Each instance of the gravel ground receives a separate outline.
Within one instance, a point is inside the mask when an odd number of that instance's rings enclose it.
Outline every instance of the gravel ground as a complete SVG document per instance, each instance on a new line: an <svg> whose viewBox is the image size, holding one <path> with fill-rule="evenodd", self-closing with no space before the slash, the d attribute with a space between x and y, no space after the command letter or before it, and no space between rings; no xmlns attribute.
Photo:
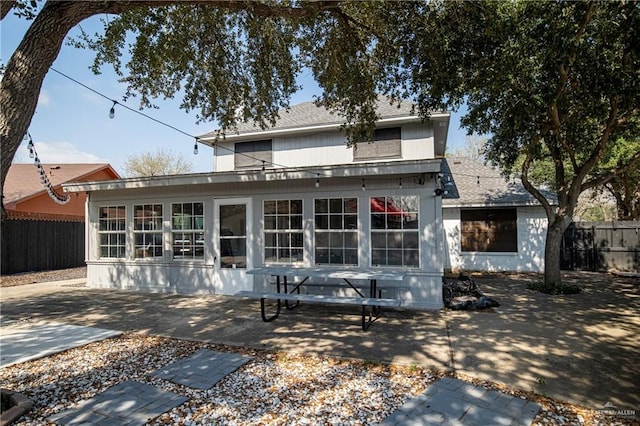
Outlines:
<svg viewBox="0 0 640 426"><path fill-rule="evenodd" d="M135 380L190 397L189 401L155 419L152 425L196 425L209 424L232 425L287 425L296 424L375 425L405 402L423 392L429 384L450 373L411 366L398 366L359 361L322 358L268 351L263 351L130 333L36 360L0 369L0 386L22 393L34 403L33 409L18 421L17 425L48 425L47 417L67 409L125 380ZM148 375L176 360L190 355L203 348L219 351L231 351L251 356L252 360L224 379L210 390L202 391L176 384ZM459 375L455 377L471 383L533 400L541 404L543 410L534 420L534 425L640 425L637 420L617 416L613 417L601 412L509 388L498 384L480 381ZM18 285L57 279L79 278L86 275L86 268L76 268L69 270L32 274L24 274L2 277L2 285Z"/></svg>
<svg viewBox="0 0 640 426"><path fill-rule="evenodd" d="M73 268L49 271L31 272L7 275L0 276L0 287L5 287L29 284L44 282L82 278L86 278L87 274L87 267L79 267L77 268Z"/></svg>

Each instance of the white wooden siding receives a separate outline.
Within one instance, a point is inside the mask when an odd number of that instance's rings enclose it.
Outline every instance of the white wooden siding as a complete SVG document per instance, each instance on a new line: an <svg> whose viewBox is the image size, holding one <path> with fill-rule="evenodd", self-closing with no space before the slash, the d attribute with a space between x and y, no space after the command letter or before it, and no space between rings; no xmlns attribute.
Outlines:
<svg viewBox="0 0 640 426"><path fill-rule="evenodd" d="M347 164L362 162L353 160L353 149L347 146L344 135L333 132L324 132L316 134L294 137L273 139L273 152L272 161L276 166L267 164L266 167L296 167ZM402 157L396 161L407 160L431 159L435 156L432 122L428 122L424 124L419 123L402 125ZM215 150L214 171L234 171L234 144L230 142L221 142ZM395 160L381 159L386 162Z"/></svg>
<svg viewBox="0 0 640 426"><path fill-rule="evenodd" d="M460 235L461 231L460 220L460 208L445 208L443 212L444 235L447 245L445 264L445 268L457 271L507 271L530 272L544 272L544 255L547 226L547 220L544 210L540 207L518 207L517 213L518 253L499 253L465 252L461 251Z"/></svg>
<svg viewBox="0 0 640 426"><path fill-rule="evenodd" d="M163 292L225 294L225 288L214 281L214 199L250 197L252 201L253 245L253 266L257 267L264 264L264 248L262 218L263 201L271 199L302 199L305 242L305 266L314 266L313 238L314 234L313 199L318 198L357 197L359 207L359 268L371 267L369 233L370 196L420 195L420 268L406 269L408 273L403 290L388 290L384 297L395 297L414 308L439 309L442 305L441 293L442 261L442 238L436 238L443 233L438 224L439 198L433 196L434 179L427 179L423 186L409 178L399 190L397 178L379 178L367 184L367 190L362 192L360 180L339 178L322 180L319 188L315 188L315 177L310 179L279 182L256 182L246 185L233 184L221 185L193 185L186 187L175 187L101 191L92 194L89 207L88 258L88 285L92 287L119 288ZM125 205L127 209L127 227L132 228L132 205L150 202L163 204L164 236L164 257L160 259L133 259L132 229L127 230L127 259L100 259L98 251L98 207L105 205ZM171 233L171 203L190 201L204 201L205 221L205 257L203 261L176 261L172 260ZM256 277L253 284L247 283L247 290L266 286L265 277Z"/></svg>

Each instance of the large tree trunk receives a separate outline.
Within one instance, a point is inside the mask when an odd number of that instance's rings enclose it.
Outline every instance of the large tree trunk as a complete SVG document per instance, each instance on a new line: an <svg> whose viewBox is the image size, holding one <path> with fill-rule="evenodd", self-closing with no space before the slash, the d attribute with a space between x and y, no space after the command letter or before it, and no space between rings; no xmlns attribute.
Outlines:
<svg viewBox="0 0 640 426"><path fill-rule="evenodd" d="M549 223L546 237L544 279L545 286L550 288L561 285L561 271L560 267L561 253L561 244L564 233L571 222L571 218L558 215L554 215L553 221L549 220Z"/></svg>
<svg viewBox="0 0 640 426"><path fill-rule="evenodd" d="M14 53L8 62L0 87L0 139L2 144L1 151L0 188L4 191L4 182L14 156L28 129L36 107L42 83L50 67L58 55L66 35L70 29L86 18L96 13L95 8L89 7L82 3L68 2L47 2L30 27ZM2 208L4 218L4 204Z"/></svg>
<svg viewBox="0 0 640 426"><path fill-rule="evenodd" d="M47 1L36 17L17 48L7 63L0 87L0 135L1 147L0 188L4 194L4 182L13 159L29 126L35 110L43 81L49 69L57 57L66 36L73 27L88 17L100 14L119 14L132 9L155 7L165 7L173 3L188 4L199 4L231 10L242 10L251 9L253 13L265 16L308 17L323 9L334 9L339 7L339 3L329 1L317 3L317 10L301 7L247 2L240 0L141 0L137 1ZM1 0L2 4L0 11L3 18L17 2ZM2 201L2 219L5 220L4 201Z"/></svg>
<svg viewBox="0 0 640 426"><path fill-rule="evenodd" d="M4 195L4 183L13 159L28 129L35 110L43 81L49 69L57 57L67 34L75 26L85 19L94 15L106 13L118 14L131 9L155 6L167 6L167 1L153 1L124 2L108 1L48 1L36 17L17 48L7 63L0 85L0 134L1 147L0 188ZM4 16L8 13L12 4L7 3L2 12ZM5 219L4 200L2 200L2 219Z"/></svg>

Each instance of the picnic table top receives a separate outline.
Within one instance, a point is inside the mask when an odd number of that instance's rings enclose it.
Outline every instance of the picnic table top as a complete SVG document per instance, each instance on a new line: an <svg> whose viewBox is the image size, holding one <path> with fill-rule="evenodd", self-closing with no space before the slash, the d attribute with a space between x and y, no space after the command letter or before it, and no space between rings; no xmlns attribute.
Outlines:
<svg viewBox="0 0 640 426"><path fill-rule="evenodd" d="M398 270L353 269L318 267L301 267L279 266L269 266L257 267L245 273L252 275L271 275L292 276L319 277L345 279L356 279L402 281L406 275L406 271Z"/></svg>

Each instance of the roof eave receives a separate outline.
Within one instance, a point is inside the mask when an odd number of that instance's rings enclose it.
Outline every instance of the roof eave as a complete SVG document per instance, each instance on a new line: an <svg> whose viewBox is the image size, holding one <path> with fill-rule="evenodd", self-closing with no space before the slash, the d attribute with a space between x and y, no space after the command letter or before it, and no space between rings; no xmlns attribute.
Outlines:
<svg viewBox="0 0 640 426"><path fill-rule="evenodd" d="M221 138L211 133L198 137L199 141L208 145L212 145L221 140L234 141L255 140L256 138L265 139L306 134L329 130L332 131L339 130L344 123L340 122L333 122L307 126L300 126L285 128L278 128L262 130L258 128L254 131L243 132L231 134L225 134ZM401 124L422 121L423 119L417 115L412 115L408 116L387 117L376 121L376 126L391 124ZM450 113L446 112L431 113L428 120L445 119L450 119Z"/></svg>
<svg viewBox="0 0 640 426"><path fill-rule="evenodd" d="M499 207L543 207L538 201L510 202L484 202L480 201L472 202L462 202L455 200L450 199L448 200L443 200L443 208L476 208ZM556 205L553 201L550 205Z"/></svg>
<svg viewBox="0 0 640 426"><path fill-rule="evenodd" d="M332 178L363 178L367 176L431 173L440 173L441 159L431 159L429 160L414 160L408 161L368 163L314 167L279 168L267 169L264 173L260 170L232 171L153 177L144 177L105 181L68 183L62 186L66 192L87 192L109 190L132 189L173 186L236 183L245 183L271 181L281 181L301 179Z"/></svg>

